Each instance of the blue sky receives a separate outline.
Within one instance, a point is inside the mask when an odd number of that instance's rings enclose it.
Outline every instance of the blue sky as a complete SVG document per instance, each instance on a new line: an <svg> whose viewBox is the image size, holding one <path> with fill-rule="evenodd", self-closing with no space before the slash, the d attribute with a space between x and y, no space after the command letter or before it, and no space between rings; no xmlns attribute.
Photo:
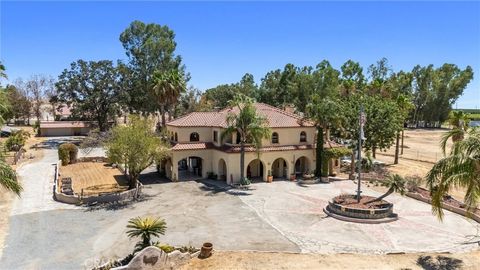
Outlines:
<svg viewBox="0 0 480 270"><path fill-rule="evenodd" d="M383 57L387 57L394 70L410 70L415 65L453 63L463 68L468 65L473 66L475 79L469 85L456 105L460 108L480 108L480 2L474 2L307 2L139 2L11 2L1 1L0 6L0 58L6 66L10 80L20 77L28 78L31 74L48 74L55 77L73 61L78 59L93 60L107 59L114 60L127 58L118 37L133 19L167 25L176 32L177 49L192 77L190 83L202 90L224 83L237 82L245 72L252 73L257 81L268 71L282 67L287 63L298 65L315 65L326 58L337 68L348 59L358 61L365 67Z"/></svg>

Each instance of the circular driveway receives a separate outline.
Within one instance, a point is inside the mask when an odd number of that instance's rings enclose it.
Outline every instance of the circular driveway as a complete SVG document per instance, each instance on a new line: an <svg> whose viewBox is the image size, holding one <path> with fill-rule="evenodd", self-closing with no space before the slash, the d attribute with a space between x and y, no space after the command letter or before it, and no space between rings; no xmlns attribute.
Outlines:
<svg viewBox="0 0 480 270"><path fill-rule="evenodd" d="M291 182L261 183L252 185L254 190L249 191L250 196L241 196L240 199L254 210L264 221L268 223L288 239L299 246L302 252L324 253L341 252L369 253L408 252L454 252L471 250L478 248L480 225L459 215L446 211L443 223L431 214L431 205L406 197L394 194L386 198L394 204L394 212L399 215L399 220L390 223L378 224L361 224L342 221L327 216L323 211L329 199L342 193L353 193L357 186L351 181L346 180L324 184L301 186ZM375 196L382 195L365 187L362 194Z"/></svg>

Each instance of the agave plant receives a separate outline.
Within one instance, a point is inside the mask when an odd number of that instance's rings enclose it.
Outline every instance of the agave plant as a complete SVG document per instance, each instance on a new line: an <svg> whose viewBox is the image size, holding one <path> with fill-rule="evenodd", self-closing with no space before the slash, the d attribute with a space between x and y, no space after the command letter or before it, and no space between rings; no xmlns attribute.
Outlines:
<svg viewBox="0 0 480 270"><path fill-rule="evenodd" d="M466 189L466 193L464 197L464 202L468 211L472 211L477 206L480 201L480 128L472 128L466 132L466 137L462 140L455 142L452 147L451 151L448 155L437 162L428 173L426 178L432 197L432 210L441 220L443 217L443 212L441 206L444 196L446 196L452 187L461 187ZM443 140L442 145L445 152L445 145Z"/></svg>
<svg viewBox="0 0 480 270"><path fill-rule="evenodd" d="M127 235L131 238L141 237L141 241L137 243L135 247L135 251L139 251L146 247L153 245L152 237L158 237L165 234L166 228L166 223L163 219L151 217L137 217L129 220L127 227L128 228Z"/></svg>

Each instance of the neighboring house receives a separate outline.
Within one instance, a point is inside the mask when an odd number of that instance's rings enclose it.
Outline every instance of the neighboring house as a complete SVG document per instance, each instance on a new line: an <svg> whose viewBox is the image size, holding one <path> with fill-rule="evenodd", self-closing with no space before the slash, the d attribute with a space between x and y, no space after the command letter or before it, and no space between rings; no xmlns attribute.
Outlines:
<svg viewBox="0 0 480 270"><path fill-rule="evenodd" d="M52 122L40 122L40 136L83 136L88 134L88 133L93 127L92 123L87 121L54 121Z"/></svg>
<svg viewBox="0 0 480 270"><path fill-rule="evenodd" d="M56 111L56 116L58 120L65 120L69 118L72 114L71 109L69 106L64 104L64 105L59 106Z"/></svg>
<svg viewBox="0 0 480 270"><path fill-rule="evenodd" d="M236 134L221 142L221 135L227 126L226 119L229 112L235 113L236 109L227 108L218 112L194 112L167 123L167 132L173 145L171 158L161 164L160 168L171 181L199 178L206 178L210 175L216 174L217 178L231 184L240 180L240 147ZM272 175L274 179L287 178L293 174L298 176L315 170L315 139L316 129L313 123L305 120L300 116L262 103L255 103L257 113L266 118L271 129L271 139L263 141L259 156L252 146L246 146L245 161L245 176L251 179L256 179L266 181L268 175Z"/></svg>
<svg viewBox="0 0 480 270"><path fill-rule="evenodd" d="M0 133L0 137L8 137L13 133L20 130L20 129L8 126L7 127L6 125L2 127Z"/></svg>

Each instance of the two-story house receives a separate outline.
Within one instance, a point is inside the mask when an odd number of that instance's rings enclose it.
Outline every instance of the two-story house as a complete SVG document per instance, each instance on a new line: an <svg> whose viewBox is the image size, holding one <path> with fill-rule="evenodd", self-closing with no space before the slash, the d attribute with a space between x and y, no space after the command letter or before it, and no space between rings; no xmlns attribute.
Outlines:
<svg viewBox="0 0 480 270"><path fill-rule="evenodd" d="M223 140L221 135L227 126L226 119L228 113L235 113L235 109L227 108L217 112L194 112L167 123L167 132L172 142L172 153L171 158L162 164L161 168L168 178L175 181L198 178L205 178L210 174L216 174L218 179L223 180L230 184L238 182L240 178L240 149L236 134ZM263 140L259 156L253 147L247 145L245 156L245 176L251 179L259 179L266 181L268 175L272 175L274 179L283 178L288 178L293 174L300 175L307 172L313 172L315 168L315 139L316 129L312 123L305 120L300 116L272 106L255 102L256 112L266 118L272 133L270 140Z"/></svg>

